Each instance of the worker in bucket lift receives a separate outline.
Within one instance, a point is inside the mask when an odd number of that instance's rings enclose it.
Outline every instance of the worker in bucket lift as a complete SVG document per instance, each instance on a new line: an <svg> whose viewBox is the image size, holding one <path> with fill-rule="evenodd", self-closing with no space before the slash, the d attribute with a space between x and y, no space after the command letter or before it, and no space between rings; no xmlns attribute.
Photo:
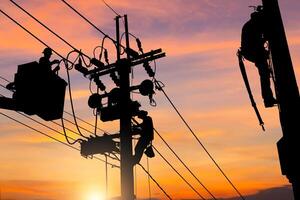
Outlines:
<svg viewBox="0 0 300 200"><path fill-rule="evenodd" d="M54 71L52 72L56 72L60 69L59 66L55 67L52 71L51 66L54 64L58 64L59 62L59 60L56 60L50 61L50 58L52 54L52 49L48 47L46 48L45 48L43 52L44 56L40 58L39 63L47 72ZM12 82L7 85L6 86L7 89L13 91L14 93L16 89L15 86L15 82Z"/></svg>
<svg viewBox="0 0 300 200"><path fill-rule="evenodd" d="M54 64L58 64L59 62L59 60L56 60L50 61L50 58L52 54L52 49L48 47L46 48L45 48L43 52L44 56L40 58L39 63L41 66L46 67L44 68L48 71L51 71L56 72L60 69L58 65L55 69L52 70L51 66Z"/></svg>
<svg viewBox="0 0 300 200"><path fill-rule="evenodd" d="M262 9L258 9L258 10L251 14L251 19L244 25L242 29L241 48L241 53L243 57L251 62L255 63L255 65L258 69L260 77L261 87L262 98L264 99L264 103L265 107L270 107L274 106L277 102L273 95L270 84L270 71L268 63L268 52L265 47L266 39L264 33L264 18Z"/></svg>
<svg viewBox="0 0 300 200"><path fill-rule="evenodd" d="M142 120L143 120L141 124L137 125L141 128L140 137L135 147L135 153L133 157L133 162L134 164L138 164L140 161L145 150L145 154L149 157L154 157L154 153L152 148L152 144L151 143L154 138L153 125L152 117L148 116L148 112L144 111L139 111L138 115L136 116Z"/></svg>

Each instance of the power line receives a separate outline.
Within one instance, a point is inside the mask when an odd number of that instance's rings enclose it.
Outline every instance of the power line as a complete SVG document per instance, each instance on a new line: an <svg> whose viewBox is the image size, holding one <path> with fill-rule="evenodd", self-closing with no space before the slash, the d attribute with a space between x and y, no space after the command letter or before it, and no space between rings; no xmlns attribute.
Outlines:
<svg viewBox="0 0 300 200"><path fill-rule="evenodd" d="M76 127L79 133L82 137L86 137L80 132L80 130L77 123L74 109L73 104L71 91L70 80L68 68L66 69L68 80L69 85L68 87L69 89L70 99L72 110L73 115L75 124L76 124ZM27 29L11 17L7 14L4 11L0 10L3 14L15 23L24 30L32 36L37 40L46 46L50 48L47 44L40 39ZM53 52L54 52L63 59L73 64L75 64L71 62L67 59L66 59L57 52L54 49Z"/></svg>
<svg viewBox="0 0 300 200"><path fill-rule="evenodd" d="M83 53L83 52L79 50L74 46L67 41L62 37L39 20L30 13L27 11L22 7L14 1L12 0L9 1L13 3L13 4L24 12L33 19L46 29L57 37L65 43L70 47L86 57L90 59L92 59L87 55Z"/></svg>
<svg viewBox="0 0 300 200"><path fill-rule="evenodd" d="M213 199L217 200L217 199L208 189L199 179L191 170L179 156L171 147L161 135L154 127L154 130L161 139L165 144L168 148L175 156L183 165L189 172L197 181L213 198Z"/></svg>
<svg viewBox="0 0 300 200"><path fill-rule="evenodd" d="M229 183L241 198L241 199L245 200L244 196L243 196L237 188L225 173L220 166L209 152L202 142L200 140L196 135L192 129L184 118L176 107L172 101L166 93L162 87L159 87L158 89L163 92L163 93L176 112L186 126L204 150L212 161L222 174Z"/></svg>
<svg viewBox="0 0 300 200"><path fill-rule="evenodd" d="M47 137L51 138L51 139L56 141L67 146L80 152L80 149L77 148L73 146L63 142L62 141L51 136L39 130L20 121L1 112L0 113L0 114L22 125L43 135ZM19 114L41 125L47 128L60 134L60 135L64 135L63 134L48 126L20 112L16 112ZM94 158L103 162L105 162L106 161L102 159L97 157L94 157ZM116 165L111 163L107 163L113 167L120 167ZM68 136L70 138L74 140L73 138ZM3 96L2 94L1 96Z"/></svg>
<svg viewBox="0 0 300 200"><path fill-rule="evenodd" d="M179 171L174 168L174 166L161 154L152 144L153 149L161 156L159 157L162 157L165 162L174 170L172 171L175 171L180 178L194 191L201 199L206 200L191 184L178 172Z"/></svg>
<svg viewBox="0 0 300 200"><path fill-rule="evenodd" d="M80 151L79 149L73 146L63 142L62 141L55 138L41 131L18 120L5 114L0 111L0 114L24 126L41 134L58 142L71 148L75 150ZM172 200L172 199L160 185L146 169L140 164L139 164L141 168L142 168L145 173L147 173L152 180L159 188L168 198L168 199ZM106 163L110 165L113 167L119 168L119 166L112 164L108 162ZM94 157L94 158L103 162L105 162L105 160L103 160L97 157Z"/></svg>
<svg viewBox="0 0 300 200"><path fill-rule="evenodd" d="M16 119L5 114L0 111L0 114L22 125L43 135L50 138L54 140L71 148L80 152L80 149L77 148L73 146L63 142L43 132ZM159 188L170 200L172 199L160 185L153 177L143 166L139 164L143 170L152 180ZM23 116L43 126L47 127L47 128L56 132L60 134L60 135L64 135L64 134L38 121L20 112L16 112ZM106 161L98 157L94 156L92 157L102 162L106 162ZM106 163L110 165L113 167L119 168L120 167L116 165L109 162ZM76 140L69 136L68 137L74 140ZM106 155L106 156L111 158L114 159L110 156ZM2 95L0 94L0 96L4 96ZM1 84L0 85L3 87ZM117 160L119 160L118 158Z"/></svg>
<svg viewBox="0 0 300 200"><path fill-rule="evenodd" d="M86 124L92 126L90 127L94 127L94 125L82 119L83 118L76 117L78 120ZM97 128L97 129L105 133L111 134L109 132L105 130L98 127ZM72 114L67 111L65 111L63 112L69 115L70 116L74 116ZM81 127L84 131L85 129Z"/></svg>
<svg viewBox="0 0 300 200"><path fill-rule="evenodd" d="M51 47L48 45L36 36L30 31L23 26L18 22L11 17L1 9L0 8L0 12L16 24L21 28L24 30L33 37L45 46L49 48ZM74 63L66 59L60 54L58 52L51 48L53 52L63 59L72 64L73 65Z"/></svg>
<svg viewBox="0 0 300 200"><path fill-rule="evenodd" d="M116 44L116 41L108 35L105 33L95 25L88 19L84 16L71 5L66 1L64 0L60 0L65 4L72 10L76 13L88 23L92 26L98 31L106 37L108 38Z"/></svg>
<svg viewBox="0 0 300 200"><path fill-rule="evenodd" d="M69 46L73 49L79 52L80 51L71 44L55 32L52 30L47 26L35 17L22 7L14 1L12 0L9 1L14 4L17 7L28 15L45 28L50 32L60 39ZM88 56L83 53L81 54L85 55L87 58Z"/></svg>
<svg viewBox="0 0 300 200"><path fill-rule="evenodd" d="M175 156L183 165L189 172L197 181L213 198L213 199L217 200L216 198L208 189L199 179L185 163L173 149L166 141L158 131L154 128L153 129L156 133L158 135L168 148ZM132 120L136 123L138 123L133 117Z"/></svg>
<svg viewBox="0 0 300 200"><path fill-rule="evenodd" d="M120 14L113 9L105 0L102 0L105 5L117 16L120 16Z"/></svg>
<svg viewBox="0 0 300 200"><path fill-rule="evenodd" d="M152 180L160 189L168 198L169 200L173 200L172 199L168 194L160 185L153 177L141 164L137 164L143 169L144 172L148 174L148 175Z"/></svg>

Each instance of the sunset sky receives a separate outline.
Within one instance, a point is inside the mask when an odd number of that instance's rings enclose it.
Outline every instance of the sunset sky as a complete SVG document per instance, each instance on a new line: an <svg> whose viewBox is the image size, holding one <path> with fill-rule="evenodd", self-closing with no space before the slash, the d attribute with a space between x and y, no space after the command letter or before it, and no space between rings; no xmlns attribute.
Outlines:
<svg viewBox="0 0 300 200"><path fill-rule="evenodd" d="M261 130L251 105L239 70L236 52L240 45L240 35L242 26L249 18L252 9L247 6L261 4L259 0L106 0L119 14L128 14L130 32L140 38L145 51L162 48L168 56L157 61L157 78L166 85L165 90L201 140L242 194L252 199L259 199L260 194L267 191L278 196L278 191L283 191L291 198L288 180L281 175L276 146L282 134L276 107L264 109L260 93L260 85L257 70L252 64L247 62L246 66L253 93L265 123L266 133ZM5 117L0 114L0 200L103 200L105 193L105 164L99 160L82 158L79 152L52 140ZM135 94L134 98L141 102L143 109L147 110L152 117L156 128L213 194L219 198L233 198L237 195L217 169L171 107L162 93L158 91L154 97L158 107L151 107L147 98ZM59 0L15 0L23 7L76 47L92 57L94 48L101 43L103 36ZM44 46L0 13L0 75L12 81L18 65L37 60L41 57ZM299 86L300 66L300 0L279 0L297 80ZM157 154L156 157L149 160L151 173L173 199L199 199L196 193L188 187ZM0 8L30 30L60 54L66 56L72 49L42 27L7 0L0 0ZM114 14L104 4L101 0L89 0L85 1L67 0L102 30L114 38L115 34ZM71 73L72 88L76 113L81 118L94 124L94 116L87 104L89 94L89 81L74 69ZM154 144L206 199L211 198L206 192L176 159L156 135ZM120 169L108 167L108 198L116 198L120 196ZM0 109L1 112L44 132L60 140L65 141L62 136L12 111ZM138 198L149 198L147 176L140 168L136 167L136 193ZM148 77L143 67L134 67L134 84L138 84ZM105 123L100 122L99 127L113 133L118 132L118 121ZM151 193L153 198L167 199L155 184L151 181ZM115 53L108 39L104 45L109 49L111 63L115 60ZM35 115L34 118L62 132L60 127L50 122L44 122ZM109 90L113 87L112 81L105 77L104 82ZM68 94L66 94L65 110L71 112ZM0 87L0 95L12 96L10 92ZM80 122L82 126L93 131L93 127ZM66 79L66 72L63 68L59 74ZM131 47L136 48L135 40L131 39ZM66 123L67 127L76 130L70 123ZM146 167L146 158L140 162ZM7 84L4 80L0 79L2 86ZM71 116L65 115L67 119L72 120ZM83 131L88 137L90 133ZM53 59L59 58L53 54Z"/></svg>

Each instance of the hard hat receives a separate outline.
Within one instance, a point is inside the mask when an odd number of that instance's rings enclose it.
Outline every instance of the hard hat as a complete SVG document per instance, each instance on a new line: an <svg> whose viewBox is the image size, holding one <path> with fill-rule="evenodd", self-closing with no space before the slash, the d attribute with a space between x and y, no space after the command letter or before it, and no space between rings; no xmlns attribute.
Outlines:
<svg viewBox="0 0 300 200"><path fill-rule="evenodd" d="M52 49L48 47L46 47L43 51L44 54L52 54Z"/></svg>

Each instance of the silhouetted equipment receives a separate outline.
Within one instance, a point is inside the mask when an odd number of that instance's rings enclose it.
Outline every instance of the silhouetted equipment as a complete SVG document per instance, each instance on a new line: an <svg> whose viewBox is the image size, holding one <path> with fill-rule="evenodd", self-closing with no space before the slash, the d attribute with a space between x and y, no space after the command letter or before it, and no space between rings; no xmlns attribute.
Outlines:
<svg viewBox="0 0 300 200"><path fill-rule="evenodd" d="M92 136L86 141L81 142L81 155L85 157L92 156L96 154L115 153L119 153L118 143L114 141L112 136L105 134L102 136Z"/></svg>
<svg viewBox="0 0 300 200"><path fill-rule="evenodd" d="M80 63L74 67L76 69L93 80L100 89L104 91L105 87L100 80L100 76L109 75L117 86L107 93L101 94L96 93L91 95L88 101L88 105L93 109L96 109L100 117L103 122L120 119L120 142L121 182L121 196L123 200L134 200L133 179L133 167L134 165L132 151L132 135L138 134L143 135L140 139L138 146L136 147L137 151L135 158L138 158L138 163L144 151L148 157L153 157L154 153L150 144L153 139L153 127L152 120L149 116L143 120L144 122L140 128L132 127L131 122L132 117L137 116L140 112L140 103L131 99L129 94L133 90L139 90L141 95L148 96L151 100L154 93L154 83L150 80L145 80L139 85L130 87L130 81L129 77L131 72L131 68L138 65L143 64L149 76L153 78L155 74L148 63L155 60L166 56L161 49L153 50L144 54L141 43L138 39L137 44L140 52L138 52L130 48L129 43L129 37L127 17L125 14L124 18L126 45L124 49L127 56L127 58L121 58L121 51L119 23L121 16L116 16L116 39L115 43L117 51L117 61L114 63L109 63L107 55L105 55L106 65L99 64L99 62L95 60L91 62L98 67L91 70L84 69ZM109 153L115 146L113 143L111 138L107 139L96 137L82 143L82 154L86 156L96 153ZM106 101L102 100L106 97ZM136 132L139 128L140 132ZM139 150L142 152L140 156ZM106 142L108 147L105 146Z"/></svg>
<svg viewBox="0 0 300 200"><path fill-rule="evenodd" d="M88 74L89 70L86 68L82 66L82 61L80 57L78 60L78 62L79 63L75 64L75 69L80 72L85 76Z"/></svg>
<svg viewBox="0 0 300 200"><path fill-rule="evenodd" d="M293 187L295 200L300 200L300 164L299 160L300 144L299 146L300 138L299 134L300 130L299 124L300 114L300 103L299 92L294 71L283 24L278 3L278 0L262 0L263 4L263 8L255 12L261 14L262 18L260 21L264 37L264 39L268 41L269 46L272 56L272 62L274 70L276 94L278 103L280 119L283 135L283 137L279 140L277 144L282 173L282 174L286 175ZM265 60L265 56L264 49L260 48L258 52L260 55L260 59ZM244 55L242 49L242 55L246 58L255 62L255 55L253 60L249 55ZM267 61L263 61L265 67Z"/></svg>
<svg viewBox="0 0 300 200"><path fill-rule="evenodd" d="M65 90L67 85L67 83L52 71L50 71L44 66L36 62L33 62L24 64L18 66L18 70L15 76L13 84L14 88L13 98L11 99L6 98L5 101L10 105L6 108L14 110L21 111L29 115L33 115L35 114L47 121L61 118L62 116L64 105Z"/></svg>
<svg viewBox="0 0 300 200"><path fill-rule="evenodd" d="M250 98L251 104L253 107L259 122L259 124L262 128L264 132L265 131L264 124L263 120L262 120L261 116L257 107L253 96L251 90L250 86L246 72L246 70L243 62L243 58L241 54L240 49L237 54L238 56L240 69L245 85Z"/></svg>
<svg viewBox="0 0 300 200"><path fill-rule="evenodd" d="M241 48L240 53L243 57L249 61L254 63L258 69L260 77L261 86L261 90L262 96L264 100L265 107L270 107L274 106L277 102L273 96L273 93L271 89L270 82L270 72L268 64L269 52L265 49L265 44L267 40L265 32L265 18L262 6L258 6L256 10L251 14L251 18L243 27L242 31L241 44Z"/></svg>
<svg viewBox="0 0 300 200"><path fill-rule="evenodd" d="M121 110L120 104L116 104L111 106L103 107L99 110L100 116L101 121L105 122L120 119L121 115L120 114L120 108ZM130 116L136 116L139 111L139 107L141 106L139 102L135 101L130 101L129 107L130 111L131 112L127 114Z"/></svg>

